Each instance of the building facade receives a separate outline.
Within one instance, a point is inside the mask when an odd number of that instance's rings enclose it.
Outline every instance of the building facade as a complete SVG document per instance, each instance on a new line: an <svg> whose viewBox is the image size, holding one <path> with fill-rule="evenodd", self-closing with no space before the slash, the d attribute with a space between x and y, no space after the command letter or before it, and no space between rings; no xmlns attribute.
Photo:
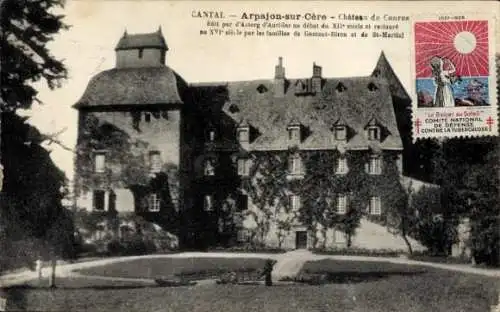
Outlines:
<svg viewBox="0 0 500 312"><path fill-rule="evenodd" d="M364 77L338 78L323 78L321 66L313 64L311 77L288 80L282 58L278 58L272 79L218 83L188 84L166 64L167 45L160 29L153 34L124 34L116 47L116 67L93 76L80 100L74 106L79 113L75 182L76 207L118 215L123 212L136 213L179 235L181 245L195 248L220 245L259 244L271 247L301 248L354 245L370 248L369 241L384 224L387 211L400 203L404 143L408 139L400 133L409 124L396 113L405 110L410 100L383 53L371 74Z"/></svg>

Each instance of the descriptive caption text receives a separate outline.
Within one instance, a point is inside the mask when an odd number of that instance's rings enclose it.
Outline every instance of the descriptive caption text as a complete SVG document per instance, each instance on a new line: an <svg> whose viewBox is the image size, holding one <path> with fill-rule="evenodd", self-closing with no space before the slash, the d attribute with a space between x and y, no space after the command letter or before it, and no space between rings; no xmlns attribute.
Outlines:
<svg viewBox="0 0 500 312"><path fill-rule="evenodd" d="M230 14L223 11L201 11L193 10L190 17L202 20L198 34L203 36L224 37L241 37L245 38L262 37L305 37L328 38L374 38L403 39L408 35L401 25L410 21L410 16L396 16L385 14L379 15L375 14L369 15L363 15L347 13L341 13L334 15L313 13L297 14L264 12L266 13L254 13L244 12L237 14Z"/></svg>

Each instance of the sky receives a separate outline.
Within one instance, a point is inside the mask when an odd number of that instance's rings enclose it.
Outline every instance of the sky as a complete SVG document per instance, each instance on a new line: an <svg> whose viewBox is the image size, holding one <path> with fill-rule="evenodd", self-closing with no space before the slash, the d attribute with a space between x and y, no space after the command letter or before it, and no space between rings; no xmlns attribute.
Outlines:
<svg viewBox="0 0 500 312"><path fill-rule="evenodd" d="M226 20L236 22L243 12L252 13L275 12L279 13L324 14L335 17L340 14L383 15L399 15L447 13L458 10L456 2L368 2L355 2L269 1L265 2L193 1L131 1L69 0L64 9L57 12L65 15L65 21L71 28L58 34L48 46L57 59L63 59L70 75L59 89L49 90L44 83L37 83L38 96L44 105L35 104L31 110L21 113L30 116L29 122L45 133L55 133L64 130L57 138L67 146L74 149L77 132L77 112L72 107L82 95L91 77L104 70L113 68L115 64L115 46L125 30L129 33L154 32L160 25L169 48L166 63L188 82L203 82L244 80L272 78L277 60L281 55L286 71L286 77L311 77L313 62L323 67L323 77L363 76L371 73L382 50L410 94L414 88L410 63L412 42L410 32L410 22L401 22L398 29L406 34L404 39L351 38L277 37L258 37L248 38L200 35L198 31L205 26L207 19L192 17L193 11L223 11L225 15L233 14L237 16ZM71 181L73 174L73 153L53 144L45 147L50 150L53 161L64 171ZM462 2L458 12L497 13L497 20L500 4L493 2L479 4L475 1L470 3ZM500 40L497 39L493 49L500 51Z"/></svg>

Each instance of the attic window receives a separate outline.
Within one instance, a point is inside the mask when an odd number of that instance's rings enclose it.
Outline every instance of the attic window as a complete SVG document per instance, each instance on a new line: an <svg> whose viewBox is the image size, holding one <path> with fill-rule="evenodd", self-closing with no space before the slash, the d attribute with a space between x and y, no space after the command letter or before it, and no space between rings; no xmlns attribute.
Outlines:
<svg viewBox="0 0 500 312"><path fill-rule="evenodd" d="M346 126L340 125L338 125L334 127L335 139L338 141L345 141L347 137L347 131Z"/></svg>
<svg viewBox="0 0 500 312"><path fill-rule="evenodd" d="M380 131L379 127L375 126L372 126L368 128L368 139L372 141L379 140L380 140Z"/></svg>
<svg viewBox="0 0 500 312"><path fill-rule="evenodd" d="M373 92L377 90L378 90L378 88L376 84L372 82L371 81L368 85L368 89Z"/></svg>
<svg viewBox="0 0 500 312"><path fill-rule="evenodd" d="M374 70L373 75L375 77L379 77L380 75L380 71L381 70L378 69Z"/></svg>
<svg viewBox="0 0 500 312"><path fill-rule="evenodd" d="M267 92L268 89L262 84L261 84L257 87L257 91L261 94Z"/></svg>
<svg viewBox="0 0 500 312"><path fill-rule="evenodd" d="M348 89L346 87L342 82L339 82L336 87L337 92L342 92Z"/></svg>
<svg viewBox="0 0 500 312"><path fill-rule="evenodd" d="M229 111L234 114L235 113L239 112L240 111L239 107L235 104L231 104L229 107Z"/></svg>

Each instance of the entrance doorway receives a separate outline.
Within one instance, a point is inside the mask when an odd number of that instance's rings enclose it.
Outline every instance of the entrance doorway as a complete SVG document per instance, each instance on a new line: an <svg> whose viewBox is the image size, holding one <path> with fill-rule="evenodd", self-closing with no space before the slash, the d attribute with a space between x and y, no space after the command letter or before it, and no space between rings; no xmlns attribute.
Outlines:
<svg viewBox="0 0 500 312"><path fill-rule="evenodd" d="M307 231L296 231L296 249L306 249L307 247L307 240L308 236L307 235Z"/></svg>

